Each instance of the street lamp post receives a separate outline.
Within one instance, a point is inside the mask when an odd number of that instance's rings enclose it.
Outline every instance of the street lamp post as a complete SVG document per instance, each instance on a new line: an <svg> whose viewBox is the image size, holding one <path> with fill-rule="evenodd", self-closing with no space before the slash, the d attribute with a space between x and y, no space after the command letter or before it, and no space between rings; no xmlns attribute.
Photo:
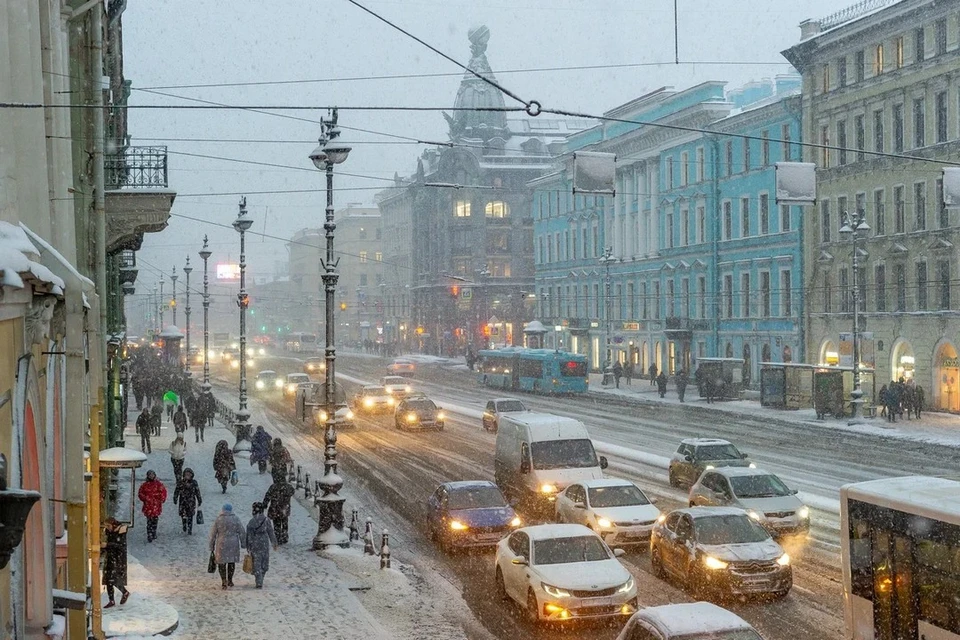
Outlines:
<svg viewBox="0 0 960 640"><path fill-rule="evenodd" d="M191 356L191 338L190 319L191 315L190 296L190 274L193 270L190 266L190 257L186 256L186 264L183 269L185 276L185 290L186 304L185 302L186 348L185 371L187 378L191 377L191 364L190 360Z"/></svg>
<svg viewBox="0 0 960 640"><path fill-rule="evenodd" d="M162 273L161 275L159 285L159 305L160 327L161 334L165 330L164 323L165 308L164 295L163 289L164 287L164 281Z"/></svg>
<svg viewBox="0 0 960 640"><path fill-rule="evenodd" d="M199 254L203 262L203 331L204 335L203 354L203 383L202 388L204 393L209 393L211 386L209 380L209 339L208 322L209 310L208 275L208 260L212 254L208 247L208 239L205 234L203 241L203 246Z"/></svg>
<svg viewBox="0 0 960 640"><path fill-rule="evenodd" d="M176 274L176 267L171 268L172 291L171 306L173 319L172 323L175 327L177 323L176 289L176 284L178 277Z"/></svg>
<svg viewBox="0 0 960 640"><path fill-rule="evenodd" d="M599 259L600 264L605 267L604 319L603 328L604 359L612 360L610 353L611 307L611 283L610 266L616 260L612 256L612 247L604 247L602 256Z"/></svg>
<svg viewBox="0 0 960 640"><path fill-rule="evenodd" d="M159 334L162 330L162 327L158 327L158 306L160 298L158 296L158 289L156 286L153 288L152 309L150 320L155 330L155 334Z"/></svg>
<svg viewBox="0 0 960 640"><path fill-rule="evenodd" d="M853 247L852 263L853 275L853 382L854 388L851 393L852 415L847 424L852 425L863 424L862 413L863 393L861 385L860 356L860 312L861 296L859 280L859 252L858 241L862 233L870 230L863 211L857 211L852 214L844 213L840 234L850 234Z"/></svg>
<svg viewBox="0 0 960 640"><path fill-rule="evenodd" d="M326 416L324 428L324 476L318 481L323 495L316 498L318 509L318 531L313 540L312 548L318 550L333 546L349 546L349 537L344 532L343 504L345 499L337 494L343 485L343 479L338 474L336 442L337 438L335 421L336 409L335 376L335 296L338 279L337 265L334 253L334 233L335 229L333 199L333 166L345 161L351 149L337 140L340 134L337 124L337 110L333 108L328 119L321 119L321 133L318 146L309 156L316 168L325 172L326 180L326 202L324 227L326 242L326 259L321 261L323 283L325 294L325 352L326 374L324 388L324 405Z"/></svg>
<svg viewBox="0 0 960 640"><path fill-rule="evenodd" d="M250 415L247 404L246 363L246 317L249 300L245 287L245 233L252 225L252 220L248 215L245 196L240 199L238 216L233 223L233 227L240 235L240 290L237 297L240 320L240 335L239 339L240 357L239 408L236 414L236 442L234 446L234 451L249 451L251 446L249 440L250 425L249 421Z"/></svg>

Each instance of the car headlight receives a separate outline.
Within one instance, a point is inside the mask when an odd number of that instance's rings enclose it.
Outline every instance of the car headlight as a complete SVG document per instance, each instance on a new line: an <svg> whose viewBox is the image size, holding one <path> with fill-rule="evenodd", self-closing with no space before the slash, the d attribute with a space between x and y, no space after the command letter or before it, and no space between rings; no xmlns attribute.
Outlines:
<svg viewBox="0 0 960 640"><path fill-rule="evenodd" d="M348 410L345 415L346 419L351 420L355 419L354 418L354 413L350 410Z"/></svg>
<svg viewBox="0 0 960 640"><path fill-rule="evenodd" d="M258 351L258 355L265 355L265 349L263 348L259 348Z"/></svg>
<svg viewBox="0 0 960 640"><path fill-rule="evenodd" d="M703 564L708 568L714 570L720 570L728 568L728 563L708 555L703 556Z"/></svg>
<svg viewBox="0 0 960 640"><path fill-rule="evenodd" d="M760 522L763 518L763 517L759 512L752 510L748 510L747 515L752 519L758 522Z"/></svg>
<svg viewBox="0 0 960 640"><path fill-rule="evenodd" d="M789 554L785 553L776 560L777 564L783 567L790 565L790 559Z"/></svg>
<svg viewBox="0 0 960 640"><path fill-rule="evenodd" d="M307 370L312 372L314 369L315 368L313 364L308 364L307 366Z"/></svg>
<svg viewBox="0 0 960 640"><path fill-rule="evenodd" d="M251 356L255 355L255 352L253 348L247 348L246 351L247 356Z"/></svg>
<svg viewBox="0 0 960 640"><path fill-rule="evenodd" d="M662 514L658 516L656 522L661 524L665 521L666 517L666 514Z"/></svg>
<svg viewBox="0 0 960 640"><path fill-rule="evenodd" d="M468 529L467 525L466 525L461 522L456 520L452 520L449 524L451 530L458 531L462 531Z"/></svg>
<svg viewBox="0 0 960 640"><path fill-rule="evenodd" d="M320 421L325 423L328 419L328 413L325 411L320 411L319 416Z"/></svg>
<svg viewBox="0 0 960 640"><path fill-rule="evenodd" d="M436 419L441 421L445 419L445 414L442 412L438 412L436 416Z"/></svg>
<svg viewBox="0 0 960 640"><path fill-rule="evenodd" d="M231 360L231 368L235 369L239 369L239 361L235 360Z"/></svg>
<svg viewBox="0 0 960 640"><path fill-rule="evenodd" d="M413 389L409 386L406 386L404 390L406 393L410 393L412 390Z"/></svg>
<svg viewBox="0 0 960 640"><path fill-rule="evenodd" d="M365 407L369 408L373 406L373 400L370 398L366 398L363 403Z"/></svg>
<svg viewBox="0 0 960 640"><path fill-rule="evenodd" d="M417 421L417 415L415 412L411 412L406 415L406 419L407 421L412 423Z"/></svg>
<svg viewBox="0 0 960 640"><path fill-rule="evenodd" d="M248 358L246 363L247 365L252 367L255 363L254 359L250 358Z"/></svg>
<svg viewBox="0 0 960 640"><path fill-rule="evenodd" d="M256 388L261 390L264 389L265 385L264 381L260 380L257 380L255 384Z"/></svg>
<svg viewBox="0 0 960 640"><path fill-rule="evenodd" d="M212 359L216 357L215 351L213 350L209 350L207 354L208 359Z"/></svg>
<svg viewBox="0 0 960 640"><path fill-rule="evenodd" d="M751 462L748 466L752 469L756 469L757 468L755 463Z"/></svg>
<svg viewBox="0 0 960 640"><path fill-rule="evenodd" d="M387 399L387 403L389 406L393 406L395 403L395 402L394 398L390 397Z"/></svg>
<svg viewBox="0 0 960 640"><path fill-rule="evenodd" d="M634 580L632 575L625 583L618 588L617 593L626 593L632 590L634 586Z"/></svg>
<svg viewBox="0 0 960 640"><path fill-rule="evenodd" d="M614 525L610 520L601 517L597 519L597 523L600 528L610 528Z"/></svg>
<svg viewBox="0 0 960 640"><path fill-rule="evenodd" d="M291 384L287 386L287 391L290 393L292 393L296 391L296 385L292 384Z"/></svg>
<svg viewBox="0 0 960 640"><path fill-rule="evenodd" d="M202 363L203 361L203 355L201 354L197 354L195 357L195 362L198 363Z"/></svg>
<svg viewBox="0 0 960 640"><path fill-rule="evenodd" d="M522 523L521 519L517 516L516 516L510 521L510 526L514 527L518 527L522 525Z"/></svg>
<svg viewBox="0 0 960 640"><path fill-rule="evenodd" d="M235 342L231 344L231 348L235 349L239 348L239 343Z"/></svg>
<svg viewBox="0 0 960 640"><path fill-rule="evenodd" d="M809 507L805 506L801 506L797 511L798 517L802 519L806 519L810 517L810 512Z"/></svg>
<svg viewBox="0 0 960 640"><path fill-rule="evenodd" d="M715 466L713 465L709 465L709 464L705 466L705 470L711 470L715 469Z"/></svg>
<svg viewBox="0 0 960 640"><path fill-rule="evenodd" d="M553 597L559 598L563 598L570 597L570 592L561 588L541 582L541 586L544 591L549 595Z"/></svg>
<svg viewBox="0 0 960 640"><path fill-rule="evenodd" d="M279 389L282 389L283 387L283 381L278 379L278 380L275 381L275 387Z"/></svg>
<svg viewBox="0 0 960 640"><path fill-rule="evenodd" d="M544 483L546 484L541 485L540 489L541 493L548 494L557 492L557 486L549 483Z"/></svg>

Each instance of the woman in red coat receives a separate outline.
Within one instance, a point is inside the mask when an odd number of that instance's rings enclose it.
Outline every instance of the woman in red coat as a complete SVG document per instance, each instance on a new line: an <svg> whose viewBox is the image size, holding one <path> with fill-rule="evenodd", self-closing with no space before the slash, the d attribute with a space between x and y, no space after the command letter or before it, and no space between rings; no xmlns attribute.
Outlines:
<svg viewBox="0 0 960 640"><path fill-rule="evenodd" d="M142 512L147 520L147 541L151 542L157 538L158 519L162 512L162 506L168 496L165 486L157 479L156 474L153 470L148 470L146 480L141 486L138 493L139 500L143 503Z"/></svg>

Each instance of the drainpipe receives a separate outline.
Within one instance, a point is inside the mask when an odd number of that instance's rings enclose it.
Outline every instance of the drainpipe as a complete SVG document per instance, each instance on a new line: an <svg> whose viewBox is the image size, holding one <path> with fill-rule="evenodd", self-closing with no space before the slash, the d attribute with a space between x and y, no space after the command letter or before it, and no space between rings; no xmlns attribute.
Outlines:
<svg viewBox="0 0 960 640"><path fill-rule="evenodd" d="M106 220L105 207L104 144L105 126L104 122L102 78L103 74L103 7L98 3L91 15L92 54L93 106L93 136L94 140L93 153L94 219L96 227L96 255L95 270L96 284L99 300L99 320L100 334L99 347L102 370L101 386L103 390L102 409L107 420L112 413L107 403L111 402L110 375L110 365L107 356L107 323L108 307L106 263Z"/></svg>
<svg viewBox="0 0 960 640"><path fill-rule="evenodd" d="M719 140L715 137L709 137L713 159L713 168L711 182L714 209L715 213L712 243L712 252L713 258L711 267L713 272L712 276L714 292L713 296L714 302L713 306L714 316L714 341L715 345L714 356L721 357L720 340L720 327L721 315L720 311L722 306L719 266L719 242L722 225L722 216L719 179L720 163L720 147Z"/></svg>

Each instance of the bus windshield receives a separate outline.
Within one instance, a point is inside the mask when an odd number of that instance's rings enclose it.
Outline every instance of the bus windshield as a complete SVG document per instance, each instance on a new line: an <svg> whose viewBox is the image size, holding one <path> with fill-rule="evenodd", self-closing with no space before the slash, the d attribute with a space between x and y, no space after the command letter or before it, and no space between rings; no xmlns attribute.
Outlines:
<svg viewBox="0 0 960 640"><path fill-rule="evenodd" d="M534 442L530 445L534 469L540 470L563 468L582 468L599 466L592 442L588 439L579 439L577 440L558 440Z"/></svg>

